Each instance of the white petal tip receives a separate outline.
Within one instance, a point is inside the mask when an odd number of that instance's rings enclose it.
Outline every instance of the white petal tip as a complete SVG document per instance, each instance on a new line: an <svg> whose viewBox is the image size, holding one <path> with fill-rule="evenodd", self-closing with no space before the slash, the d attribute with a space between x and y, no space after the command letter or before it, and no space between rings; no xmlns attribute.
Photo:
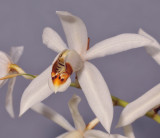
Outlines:
<svg viewBox="0 0 160 138"><path fill-rule="evenodd" d="M6 108L7 111L11 118L15 118L15 116L13 111L9 110Z"/></svg>
<svg viewBox="0 0 160 138"><path fill-rule="evenodd" d="M25 108L23 105L20 110L19 117L20 117L30 108ZM23 108L22 109L22 107L23 107Z"/></svg>
<svg viewBox="0 0 160 138"><path fill-rule="evenodd" d="M56 11L56 14L63 12L61 11Z"/></svg>
<svg viewBox="0 0 160 138"><path fill-rule="evenodd" d="M71 21L75 21L76 20L72 17L75 16L70 13L66 11L56 11L56 13L59 17L63 18L63 20Z"/></svg>
<svg viewBox="0 0 160 138"><path fill-rule="evenodd" d="M43 34L49 31L50 30L52 29L49 27L45 27L43 30Z"/></svg>
<svg viewBox="0 0 160 138"><path fill-rule="evenodd" d="M43 34L47 33L48 31L52 31L53 29L49 27L45 27L43 30Z"/></svg>
<svg viewBox="0 0 160 138"><path fill-rule="evenodd" d="M65 11L56 11L56 14L63 15L69 14L69 12Z"/></svg>
<svg viewBox="0 0 160 138"><path fill-rule="evenodd" d="M24 111L20 111L19 116L20 117L26 112Z"/></svg>
<svg viewBox="0 0 160 138"><path fill-rule="evenodd" d="M48 27L44 28L42 36L43 45L44 43L45 45L49 43L50 43L50 38L51 40L50 36L52 36L53 30L51 28Z"/></svg>
<svg viewBox="0 0 160 138"><path fill-rule="evenodd" d="M139 28L138 32L140 35L142 31L143 32L145 31L141 28Z"/></svg>
<svg viewBox="0 0 160 138"><path fill-rule="evenodd" d="M6 109L11 118L15 118L14 112L11 110L7 108Z"/></svg>

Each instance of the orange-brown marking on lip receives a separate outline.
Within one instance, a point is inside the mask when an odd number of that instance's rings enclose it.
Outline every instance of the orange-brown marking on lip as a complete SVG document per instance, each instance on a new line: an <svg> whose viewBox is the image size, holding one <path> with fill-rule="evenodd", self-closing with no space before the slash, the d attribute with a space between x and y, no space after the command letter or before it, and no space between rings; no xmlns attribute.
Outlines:
<svg viewBox="0 0 160 138"><path fill-rule="evenodd" d="M90 38L88 36L88 40L87 49L88 51L90 43Z"/></svg>
<svg viewBox="0 0 160 138"><path fill-rule="evenodd" d="M73 71L71 65L68 63L66 63L66 72L70 75L71 75Z"/></svg>
<svg viewBox="0 0 160 138"><path fill-rule="evenodd" d="M59 60L57 60L53 66L52 69L51 75L53 84L56 86L57 86L61 85L65 83L72 73L73 71L71 65L68 63L64 63L66 64L59 63Z"/></svg>

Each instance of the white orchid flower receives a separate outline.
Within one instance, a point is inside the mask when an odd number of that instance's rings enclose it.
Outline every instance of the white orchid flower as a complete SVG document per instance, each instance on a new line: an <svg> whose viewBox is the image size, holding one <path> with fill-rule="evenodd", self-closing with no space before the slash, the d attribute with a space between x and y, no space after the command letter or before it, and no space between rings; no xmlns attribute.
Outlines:
<svg viewBox="0 0 160 138"><path fill-rule="evenodd" d="M107 39L96 44L88 50L88 37L86 27L82 20L75 16L70 13L62 11L57 12L63 27L68 43L68 48L59 35L52 29L48 27L44 29L43 36L43 43L47 45L47 47L58 53L59 53L50 66L36 78L35 78L25 90L22 96L20 111L20 116L27 110L35 104L40 102L49 96L54 92L62 92L66 90L70 85L71 81L70 76L73 72L77 73L79 83L86 97L91 108L102 124L105 129L109 132L113 116L113 107L111 98L109 90L100 72L92 63L88 62L88 60L114 54L125 51L131 49L153 44L151 40L141 35L135 34L123 34Z"/></svg>
<svg viewBox="0 0 160 138"><path fill-rule="evenodd" d="M56 123L62 127L69 132L66 132L57 137L58 138L126 138L126 137L119 135L111 135L106 133L99 130L92 130L95 126L99 122L97 118L92 121L86 126L85 122L84 122L83 118L79 112L78 108L79 102L80 104L81 99L79 96L75 95L73 95L69 102L69 107L73 120L75 127L75 128L71 125L70 124L63 116L59 114L55 111L44 104L43 103L39 103L33 106L32 105L32 110L33 110L38 113L42 115Z"/></svg>
<svg viewBox="0 0 160 138"><path fill-rule="evenodd" d="M118 127L124 126L132 123L133 122L137 119L143 116L149 111L155 107L160 104L160 84L157 84L157 85L148 91L143 95L127 105L123 110L120 117L118 125ZM146 49L147 51L158 64L160 64L160 44L151 36L141 29L140 28L139 33L147 38L151 39L158 48L159 46L159 50L155 50L148 47Z"/></svg>
<svg viewBox="0 0 160 138"><path fill-rule="evenodd" d="M23 48L25 47L21 46L19 47L13 47L12 46L10 55L8 55L2 51L0 51L0 78L2 78L8 75L16 72L16 70L14 70L13 66L17 66L15 64L17 63L23 52ZM16 77L9 79L9 81L8 88L6 96L6 101L5 106L7 111L11 117L14 117L13 104L12 98L12 94L16 79ZM0 87L2 87L6 82L6 80L0 80Z"/></svg>

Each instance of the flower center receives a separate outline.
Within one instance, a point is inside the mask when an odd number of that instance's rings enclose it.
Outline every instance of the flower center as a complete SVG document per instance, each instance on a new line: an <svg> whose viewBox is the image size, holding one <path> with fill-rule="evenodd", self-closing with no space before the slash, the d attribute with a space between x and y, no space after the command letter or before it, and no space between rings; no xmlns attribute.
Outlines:
<svg viewBox="0 0 160 138"><path fill-rule="evenodd" d="M55 63L53 64L52 69L51 75L53 84L56 86L58 86L65 83L69 76L72 74L73 70L70 64L66 62L65 61L66 58L68 54L69 50L64 50L59 56Z"/></svg>

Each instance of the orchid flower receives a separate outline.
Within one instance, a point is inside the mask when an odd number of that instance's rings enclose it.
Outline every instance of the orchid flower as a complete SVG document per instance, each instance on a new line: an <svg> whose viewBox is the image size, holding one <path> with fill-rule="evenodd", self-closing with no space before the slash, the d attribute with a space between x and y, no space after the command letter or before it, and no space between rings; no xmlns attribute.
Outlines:
<svg viewBox="0 0 160 138"><path fill-rule="evenodd" d="M74 122L75 128L71 125L70 124L63 116L59 114L55 111L44 104L43 103L39 103L33 106L32 105L32 110L42 115L56 123L62 127L69 132L66 132L57 137L58 138L126 138L126 137L119 135L111 135L106 133L99 130L93 130L93 128L97 125L99 121L97 118L93 120L87 125L85 123L83 119L83 118L79 112L78 108L79 102L80 104L81 99L79 96L75 95L73 95L68 104L69 106L70 111Z"/></svg>
<svg viewBox="0 0 160 138"><path fill-rule="evenodd" d="M47 47L56 52L59 53L50 66L31 82L29 86L25 90L22 96L21 103L20 111L20 115L21 115L35 104L40 102L49 96L54 92L62 92L66 90L70 86L71 82L70 76L74 72L76 72L79 84L83 91L91 108L106 130L109 132L113 116L113 107L111 98L109 90L107 85L103 77L99 71L92 63L88 62L89 60L114 54L135 48L142 47L147 45L152 46L152 40L138 34L122 34L102 41L96 44L88 50L88 37L86 27L82 20L79 17L75 16L68 12L62 11L56 11L59 17L63 27L68 43L68 47L58 34L54 30L49 27L45 28L42 36L43 40L43 43L47 45Z"/></svg>
<svg viewBox="0 0 160 138"><path fill-rule="evenodd" d="M2 51L0 51L0 78L4 77L10 74L12 74L18 71L13 68L17 65L16 64L21 56L23 52L23 46L18 46L20 47L13 47L12 46L10 55L8 55ZM12 94L14 87L16 79L16 77L9 79L9 81L8 88L6 96L6 101L5 106L7 111L12 118L14 117L13 104L12 98ZM6 82L6 80L2 80L1 78L0 83L0 87L2 87Z"/></svg>
<svg viewBox="0 0 160 138"><path fill-rule="evenodd" d="M123 110L120 117L118 125L118 127L124 126L130 124L136 120L137 119L145 115L146 113L160 104L160 83L148 91L143 95L127 105ZM156 50L152 49L148 47L146 49L147 51L158 64L160 64L160 50ZM154 43L160 49L160 44L151 36L141 29L139 30L139 34L140 34L144 36L149 39L151 39Z"/></svg>

